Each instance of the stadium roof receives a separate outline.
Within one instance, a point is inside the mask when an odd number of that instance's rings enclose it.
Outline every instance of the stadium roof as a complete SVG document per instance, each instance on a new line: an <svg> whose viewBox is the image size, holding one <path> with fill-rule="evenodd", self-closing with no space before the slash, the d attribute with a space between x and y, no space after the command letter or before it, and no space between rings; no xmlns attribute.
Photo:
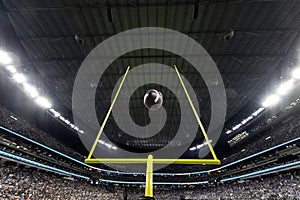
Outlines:
<svg viewBox="0 0 300 200"><path fill-rule="evenodd" d="M35 1L3 0L4 8L18 40L25 53L20 56L24 68L33 78L34 84L40 84L63 116L72 116L72 94L74 82L78 69L85 58L94 47L109 37L126 30L141 27L162 27L179 31L189 36L201 44L212 57L221 73L226 88L227 100L226 128L234 125L233 121L244 118L259 108L268 90L274 86L274 82L287 75L294 67L299 55L300 2L294 1L278 0L260 1L256 0L246 1L181 1L166 0L160 1L135 1L131 0L109 1L73 1L69 0ZM91 83L91 87L98 85L96 98L98 119L102 121L111 102L109 97L117 82L124 73L128 65L135 66L146 63L161 63L170 66L177 64L181 72L194 88L198 99L202 120L207 128L211 116L210 99L207 87L200 75L196 73L187 61L173 53L150 49L144 49L128 53L117 59L108 69L101 79L101 83ZM146 125L149 121L148 113L143 104L142 100L146 90L156 86L165 95L164 104L170 119L160 134L145 140L134 138L124 133L115 126L111 118L107 125L108 137L118 146L137 151L146 151L159 148L174 137L174 132L178 127L179 107L175 95L162 86L144 85L135 92L130 103L130 113L135 122L140 125ZM199 136L194 143L200 144L202 140ZM210 84L219 84L212 80ZM226 139L225 129L222 133Z"/></svg>

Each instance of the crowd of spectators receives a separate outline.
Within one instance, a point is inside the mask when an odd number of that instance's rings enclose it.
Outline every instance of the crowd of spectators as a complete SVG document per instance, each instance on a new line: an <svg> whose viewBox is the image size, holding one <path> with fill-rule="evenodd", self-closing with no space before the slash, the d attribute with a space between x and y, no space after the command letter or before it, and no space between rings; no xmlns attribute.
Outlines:
<svg viewBox="0 0 300 200"><path fill-rule="evenodd" d="M1 160L0 164L0 199L11 200L9 199L18 200L76 200L86 199L89 200L97 199L106 200L136 200L144 194L144 188L132 187L126 188L109 186L101 184L97 185L91 185L88 181L80 179L75 179L55 174L34 168L30 168ZM221 184L214 184L198 186L186 186L182 187L168 186L154 187L154 193L157 200L195 199L292 199L300 199L300 177L297 171L271 176L264 178L259 178Z"/></svg>
<svg viewBox="0 0 300 200"><path fill-rule="evenodd" d="M192 200L207 199L213 199L217 200L226 199L267 199L271 200L280 199L288 199L293 200L300 199L300 179L299 175L288 173L280 175L273 176L266 178L254 179L246 180L242 182L234 182L217 185L204 186L191 188L188 187L184 188L175 188L171 189L158 187L157 190L154 190L154 195L157 200L179 200L188 199ZM138 197L143 195L143 190L135 188L136 189L129 189L128 194L128 200L134 200L138 199Z"/></svg>
<svg viewBox="0 0 300 200"><path fill-rule="evenodd" d="M285 174L287 175L274 176L267 178L259 180L251 180L251 179L241 183L236 182L230 183L217 187L211 187L205 188L201 191L195 191L192 196L196 196L201 199L220 199L224 198L237 199L281 199L279 198L285 199L289 198L290 199L300 199L300 178L291 174Z"/></svg>
<svg viewBox="0 0 300 200"><path fill-rule="evenodd" d="M122 199L123 192L119 193L115 190L109 190L105 187L97 185L91 185L85 180L73 179L69 177L67 178L63 176L39 170L35 168L29 168L22 166L17 166L7 163L2 162L0 168L0 200L66 200L77 200L81 199L86 200L98 199L105 200L117 200Z"/></svg>
<svg viewBox="0 0 300 200"><path fill-rule="evenodd" d="M249 141L246 147L247 151L237 154L236 156L244 157L247 154L251 155L252 154L267 148L286 142L299 136L300 124L300 97L279 111L275 114L271 112L266 114L265 119L259 121L244 131L248 133L248 137L243 138L245 139L254 138ZM239 145L245 147L245 144L243 142ZM229 158L226 162L232 161ZM233 160L239 158L232 158ZM267 142L265 141L267 137Z"/></svg>
<svg viewBox="0 0 300 200"><path fill-rule="evenodd" d="M229 163L236 160L249 156L253 154L269 148L283 143L291 140L300 136L300 114L292 116L291 116L287 118L284 122L285 123L280 123L274 126L269 130L263 133L263 135L249 142L245 145L240 146L242 147L236 148L236 152L231 152L229 156L224 161L223 159L223 164ZM244 149L246 149L244 151L240 151Z"/></svg>
<svg viewBox="0 0 300 200"><path fill-rule="evenodd" d="M125 192L124 188L112 189L108 189L103 185L91 185L87 181L75 179L71 180L63 176L45 172L32 168L26 168L18 166L5 164L0 161L0 199L22 199L26 200L37 199L113 199L138 199L138 197L143 195L143 189L130 188L124 197ZM155 193L157 199L222 199L226 198L235 199L300 199L300 180L298 176L290 174L285 174L278 177L271 177L263 179L258 179L248 180L241 183L235 182L217 186L210 186L190 188L157 189ZM290 140L299 137L300 129L300 114L296 113L283 119L279 117L272 117L273 120L267 123L273 123L271 128L258 135L255 139L255 142L249 142L235 148L226 159L222 159L222 164L229 163ZM84 159L79 155L48 134L34 127L20 117L14 117L15 115L0 105L0 125L66 154L78 159ZM50 163L51 160L59 164L60 160L44 151L45 155L39 152L39 158L45 156ZM202 170L210 166L196 167L192 166L188 168L184 165L186 172ZM190 176L181 176L180 180L187 180L191 178ZM119 177L112 174L110 179L120 180ZM5 135L0 135L2 139L13 140ZM34 158L29 154L19 154L24 157ZM33 151L42 151L38 148L29 149ZM9 150L4 146L0 146L1 150ZM11 153L17 153L13 150L9 149ZM72 166L78 171L83 170ZM280 123L275 121L280 118ZM60 161L64 164L64 159ZM130 177L126 177L128 182ZM136 177L132 177L133 182ZM23 144L24 147L29 144Z"/></svg>
<svg viewBox="0 0 300 200"><path fill-rule="evenodd" d="M26 142L19 139L17 139L6 134L0 131L0 150L6 152L6 153L15 155L31 161L40 163L49 166L61 169L66 171L75 173L83 175L93 174L92 171L88 171L86 166L81 165L76 163L72 161L57 155L48 151Z"/></svg>
<svg viewBox="0 0 300 200"><path fill-rule="evenodd" d="M230 153L230 154L227 158L222 160L222 164L226 164L244 157L251 155L255 153L284 142L290 140L294 138L299 137L300 129L300 114L289 116L282 121L274 125L272 129L266 131L253 142L250 142L242 146L245 150L241 152L242 148L236 148L236 150ZM72 156L78 158L79 154L74 154L74 151L69 148L64 146L63 144L44 132L35 128L18 116L16 121L12 116L16 116L6 109L0 106L0 125L1 125L15 131L32 139L38 141L47 145L57 150ZM184 166L184 172L189 172L207 170L213 167L211 166ZM200 180L199 174L194 176L182 176L178 178L186 179L195 178ZM49 162L52 158L56 164L61 158L52 157L48 157L48 155L44 155ZM178 166L174 167L168 167L166 172L172 172L173 168L174 172L178 172ZM123 179L119 176L111 177L111 174L107 174L112 178L107 177L110 179L114 179L118 180ZM130 181L130 177L127 176L123 178ZM285 113L295 108L295 106L290 109L282 113ZM69 163L63 160L62 159L61 163ZM106 176L105 172L102 172L104 177ZM134 180L138 177L132 177L132 180ZM39 149L34 149L35 151L39 151ZM267 136L270 138L266 141ZM204 176L207 174L202 174L200 175ZM77 167L73 166L74 170ZM33 148L28 147L29 150ZM6 139L12 139L11 137ZM141 177L143 180L144 176ZM41 153L38 154L42 155Z"/></svg>
<svg viewBox="0 0 300 200"><path fill-rule="evenodd" d="M235 148L228 152L228 155L224 157L221 161L223 166L232 162L249 156L267 149L299 137L300 135L300 113L297 114L292 116L287 117L284 121L277 124L272 127L268 130L259 135L247 142L235 147ZM213 169L216 166L203 165L205 166L186 165L184 166L178 166L174 167L170 166L165 169L159 171L162 172L172 172L172 169L175 173L178 172L193 172Z"/></svg>
<svg viewBox="0 0 300 200"><path fill-rule="evenodd" d="M230 154L226 159L222 160L222 164L225 164L253 154L254 153L261 151L265 149L282 143L290 140L299 136L300 130L300 114L288 117L284 119L284 123L280 122L274 125L272 129L264 132L262 135L255 139L255 142L250 142L242 147L247 150L241 152L238 148L232 152ZM36 128L20 117L18 117L7 109L0 105L0 125L23 135L29 138L39 142L54 149L78 159L79 160L83 160L84 158L73 150L62 143L50 135ZM162 172L166 171L168 172L172 172L173 168L175 173L180 171L185 172L197 171L210 169L212 166L184 166L184 170L180 170L177 165L177 168L169 167L160 171ZM298 99L285 109L279 114L284 114L298 107L300 102ZM263 122L257 126L264 127L268 122ZM274 119L273 121L280 118L280 116L276 117L274 116L269 119ZM267 143L265 139L270 136ZM264 126L260 125L264 123Z"/></svg>
<svg viewBox="0 0 300 200"><path fill-rule="evenodd" d="M73 150L62 143L50 135L35 127L31 124L30 124L25 120L18 116L18 117L13 113L8 110L1 105L0 106L0 125L14 131L31 139L38 142L43 144L58 151L83 161L84 158Z"/></svg>

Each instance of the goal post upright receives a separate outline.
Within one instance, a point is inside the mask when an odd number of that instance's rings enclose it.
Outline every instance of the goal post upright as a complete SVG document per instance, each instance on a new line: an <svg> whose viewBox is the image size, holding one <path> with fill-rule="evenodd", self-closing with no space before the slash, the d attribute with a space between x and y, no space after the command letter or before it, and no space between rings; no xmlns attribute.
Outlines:
<svg viewBox="0 0 300 200"><path fill-rule="evenodd" d="M114 98L106 115L104 120L102 124L95 140L92 147L86 160L90 160L96 147L98 140L99 140L102 133L104 129L110 114L112 111L114 105L116 101L122 87L129 71L130 67L131 66L128 66L126 71L121 82Z"/></svg>
<svg viewBox="0 0 300 200"><path fill-rule="evenodd" d="M180 82L182 86L188 100L195 116L197 120L198 124L199 125L205 139L212 155L214 159L214 160L218 160L218 159L210 142L205 129L196 110L193 103L185 86L181 76L178 70L176 65L174 65L174 67Z"/></svg>

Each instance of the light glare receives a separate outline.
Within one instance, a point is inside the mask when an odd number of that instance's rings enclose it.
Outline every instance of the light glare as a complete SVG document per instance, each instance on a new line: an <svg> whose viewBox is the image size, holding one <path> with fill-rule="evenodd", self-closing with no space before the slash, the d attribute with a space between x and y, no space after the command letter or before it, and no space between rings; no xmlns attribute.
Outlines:
<svg viewBox="0 0 300 200"><path fill-rule="evenodd" d="M99 140L98 143L102 144L106 144L105 143L103 140Z"/></svg>
<svg viewBox="0 0 300 200"><path fill-rule="evenodd" d="M252 116L256 116L265 109L263 108L259 108L258 110L253 113L252 112Z"/></svg>
<svg viewBox="0 0 300 200"><path fill-rule="evenodd" d="M16 68L13 66L12 65L8 65L7 67L6 65L6 68L9 72L13 74L16 73Z"/></svg>
<svg viewBox="0 0 300 200"><path fill-rule="evenodd" d="M280 98L278 95L270 95L270 96L266 98L264 102L262 104L263 107L270 107L275 105L279 102Z"/></svg>
<svg viewBox="0 0 300 200"><path fill-rule="evenodd" d="M12 61L12 59L10 55L9 54L9 53L2 51L0 51L0 63L6 65L6 64L10 64Z"/></svg>
<svg viewBox="0 0 300 200"><path fill-rule="evenodd" d="M290 80L285 82L280 85L277 91L277 94L281 95L285 95L286 94L292 89L294 82L294 80L292 79Z"/></svg>
<svg viewBox="0 0 300 200"><path fill-rule="evenodd" d="M42 107L45 108L51 108L52 106L52 105L49 101L49 100L44 97L39 97L36 99L36 103Z"/></svg>
<svg viewBox="0 0 300 200"><path fill-rule="evenodd" d="M13 78L16 82L20 83L24 83L26 80L25 76L23 74L19 73L15 73L13 76Z"/></svg>
<svg viewBox="0 0 300 200"><path fill-rule="evenodd" d="M51 114L52 112L54 116L57 117L61 116L61 114L55 110L51 108L50 110Z"/></svg>
<svg viewBox="0 0 300 200"><path fill-rule="evenodd" d="M292 76L294 77L292 78L299 79L300 79L300 67L296 68L293 72Z"/></svg>
<svg viewBox="0 0 300 200"><path fill-rule="evenodd" d="M36 88L27 83L24 83L24 89L32 98L36 98L38 96L38 92Z"/></svg>
<svg viewBox="0 0 300 200"><path fill-rule="evenodd" d="M65 118L63 116L59 116L59 119L63 121L65 121Z"/></svg>
<svg viewBox="0 0 300 200"><path fill-rule="evenodd" d="M197 149L196 147L191 147L190 150L193 151Z"/></svg>

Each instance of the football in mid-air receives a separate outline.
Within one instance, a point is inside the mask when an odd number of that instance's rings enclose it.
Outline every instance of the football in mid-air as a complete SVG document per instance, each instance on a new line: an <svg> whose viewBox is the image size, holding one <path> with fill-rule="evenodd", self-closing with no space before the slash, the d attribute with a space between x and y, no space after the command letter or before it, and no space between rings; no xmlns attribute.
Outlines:
<svg viewBox="0 0 300 200"><path fill-rule="evenodd" d="M144 104L149 110L153 110L153 111L157 110L162 106L163 102L163 97L162 93L154 89L151 89L147 91L144 96Z"/></svg>

